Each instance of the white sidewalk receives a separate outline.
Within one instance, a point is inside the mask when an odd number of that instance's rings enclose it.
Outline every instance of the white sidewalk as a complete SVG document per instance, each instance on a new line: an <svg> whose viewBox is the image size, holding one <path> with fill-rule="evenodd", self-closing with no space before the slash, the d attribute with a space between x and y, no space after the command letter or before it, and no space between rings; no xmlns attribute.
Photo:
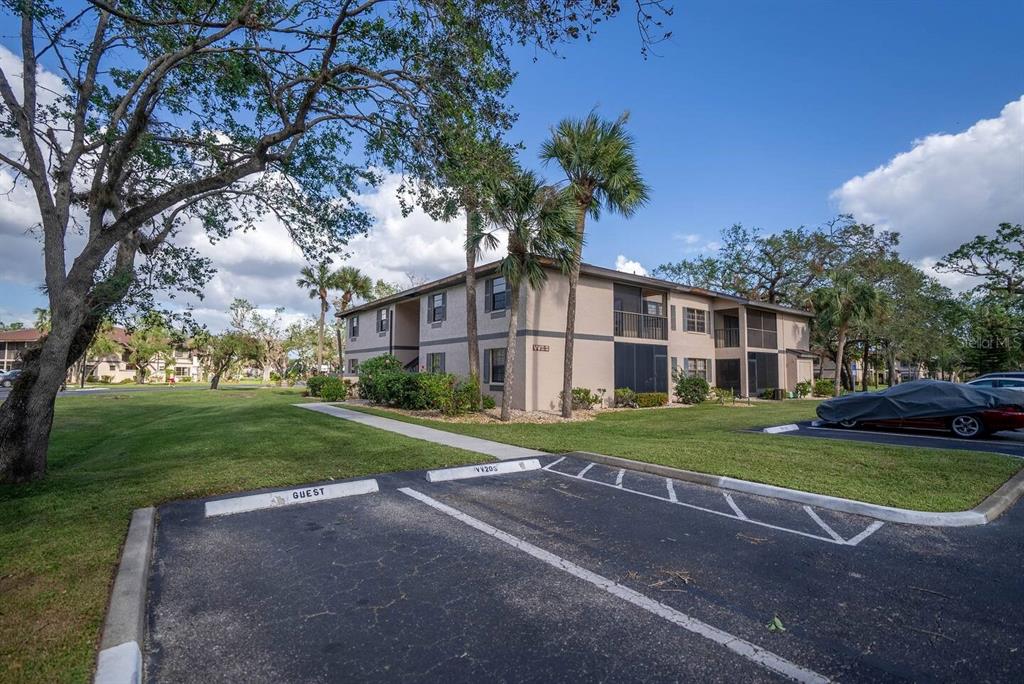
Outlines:
<svg viewBox="0 0 1024 684"><path fill-rule="evenodd" d="M371 427L396 433L412 438L483 454L502 460L527 458L547 455L546 452L539 451L479 438L458 434L401 421L360 412L324 403L301 403L293 406L341 418Z"/></svg>

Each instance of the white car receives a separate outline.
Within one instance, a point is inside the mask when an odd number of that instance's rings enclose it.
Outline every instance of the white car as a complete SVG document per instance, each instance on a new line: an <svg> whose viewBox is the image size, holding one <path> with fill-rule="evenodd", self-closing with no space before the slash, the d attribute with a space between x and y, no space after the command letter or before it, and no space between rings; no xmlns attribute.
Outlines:
<svg viewBox="0 0 1024 684"><path fill-rule="evenodd" d="M1020 378L996 377L984 377L967 382L966 384L977 387L1008 389L1020 391L1024 391L1024 379Z"/></svg>

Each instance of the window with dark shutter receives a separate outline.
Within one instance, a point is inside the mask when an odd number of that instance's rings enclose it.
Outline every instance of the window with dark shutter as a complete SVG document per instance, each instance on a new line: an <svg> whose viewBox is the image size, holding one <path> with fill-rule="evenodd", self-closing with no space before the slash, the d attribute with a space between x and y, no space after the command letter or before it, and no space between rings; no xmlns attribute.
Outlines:
<svg viewBox="0 0 1024 684"><path fill-rule="evenodd" d="M355 315L349 318L349 339L357 339L359 332L359 315Z"/></svg>
<svg viewBox="0 0 1024 684"><path fill-rule="evenodd" d="M429 322L443 322L446 318L446 292L432 294L428 299L428 318Z"/></svg>
<svg viewBox="0 0 1024 684"><path fill-rule="evenodd" d="M504 384L506 367L506 350L502 348L500 349L494 349L490 350L489 360L490 372L490 378L489 382L492 384Z"/></svg>
<svg viewBox="0 0 1024 684"><path fill-rule="evenodd" d="M482 369L483 383L488 385L491 381L490 366L490 359L491 349L483 349Z"/></svg>
<svg viewBox="0 0 1024 684"><path fill-rule="evenodd" d="M382 333L387 331L389 322L388 317L388 309L380 309L377 313L377 332Z"/></svg>
<svg viewBox="0 0 1024 684"><path fill-rule="evenodd" d="M685 330L688 332L696 332L703 333L707 332L707 324L706 311L702 309L685 308L684 312L685 320Z"/></svg>

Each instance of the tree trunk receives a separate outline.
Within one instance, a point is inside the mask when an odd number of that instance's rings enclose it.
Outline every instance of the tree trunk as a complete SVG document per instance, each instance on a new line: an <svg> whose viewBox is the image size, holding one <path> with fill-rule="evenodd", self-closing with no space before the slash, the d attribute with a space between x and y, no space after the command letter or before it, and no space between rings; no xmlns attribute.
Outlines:
<svg viewBox="0 0 1024 684"><path fill-rule="evenodd" d="M567 313L564 346L563 385L561 401L561 416L569 419L572 415L573 363L575 325L577 298L577 288L580 272L584 233L585 229L586 206L581 206L577 224L577 233L579 240L576 250L575 259L569 275L569 288L567 300Z"/></svg>
<svg viewBox="0 0 1024 684"><path fill-rule="evenodd" d="M210 384L210 390L217 390L218 388L221 375L220 371L214 373L211 379Z"/></svg>
<svg viewBox="0 0 1024 684"><path fill-rule="evenodd" d="M509 300L508 323L508 331L506 344L505 371L500 418L503 421L509 421L511 417L511 408L515 377L515 363L518 338L517 334L520 299L520 288L519 284L508 283Z"/></svg>
<svg viewBox="0 0 1024 684"><path fill-rule="evenodd" d="M892 387L896 385L898 381L897 377L895 353L893 351L890 345L887 349L888 382L888 386Z"/></svg>
<svg viewBox="0 0 1024 684"><path fill-rule="evenodd" d="M863 340L862 383L862 390L867 393L869 389L868 372L869 344L868 339Z"/></svg>
<svg viewBox="0 0 1024 684"><path fill-rule="evenodd" d="M262 369L262 384L269 384L271 371L271 366L269 362L266 362Z"/></svg>
<svg viewBox="0 0 1024 684"><path fill-rule="evenodd" d="M467 247L466 252L466 316L469 372L471 382L478 387L474 397L474 408L481 408L482 395L479 384L480 372L478 325L476 297L476 251L475 246L468 246L470 236L473 231L474 222L478 220L478 213L474 211L467 211L466 222Z"/></svg>
<svg viewBox="0 0 1024 684"><path fill-rule="evenodd" d="M55 316L50 333L44 337L41 346L30 350L23 357L23 371L16 381L8 397L0 407L0 482L9 483L25 482L42 478L46 472L48 441L53 419L55 396L65 381L68 368L75 364L88 347L100 323L100 317L91 317L78 327L72 322L65 323Z"/></svg>
<svg viewBox="0 0 1024 684"><path fill-rule="evenodd" d="M327 303L326 299L321 299L321 304L318 328L318 340L317 355L316 359L317 363L317 374L321 372L323 364L324 328L325 330L325 319L327 308ZM391 323L389 320L389 327Z"/></svg>
<svg viewBox="0 0 1024 684"><path fill-rule="evenodd" d="M834 396L837 397L841 395L842 385L841 378L844 359L844 351L846 340L846 330L841 327L838 333L835 361L836 371L836 379L834 389Z"/></svg>

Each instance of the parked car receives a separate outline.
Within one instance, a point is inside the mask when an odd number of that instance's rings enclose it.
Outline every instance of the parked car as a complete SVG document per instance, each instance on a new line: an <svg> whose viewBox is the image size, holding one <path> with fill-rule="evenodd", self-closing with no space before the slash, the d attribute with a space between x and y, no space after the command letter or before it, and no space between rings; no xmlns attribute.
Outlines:
<svg viewBox="0 0 1024 684"><path fill-rule="evenodd" d="M21 373L21 369L13 369L6 372L0 373L0 387L8 388L12 386L15 380Z"/></svg>
<svg viewBox="0 0 1024 684"><path fill-rule="evenodd" d="M868 426L916 430L943 430L963 438L977 438L991 432L1024 429L1024 393L1006 388L989 387L930 380L920 380L898 385L879 392L854 394L822 402L817 409L818 416L825 422L848 428Z"/></svg>
<svg viewBox="0 0 1024 684"><path fill-rule="evenodd" d="M1019 378L1015 377L998 375L986 376L977 378L966 383L968 385L975 387L990 387L1015 390L1020 391L1024 391L1024 376Z"/></svg>

